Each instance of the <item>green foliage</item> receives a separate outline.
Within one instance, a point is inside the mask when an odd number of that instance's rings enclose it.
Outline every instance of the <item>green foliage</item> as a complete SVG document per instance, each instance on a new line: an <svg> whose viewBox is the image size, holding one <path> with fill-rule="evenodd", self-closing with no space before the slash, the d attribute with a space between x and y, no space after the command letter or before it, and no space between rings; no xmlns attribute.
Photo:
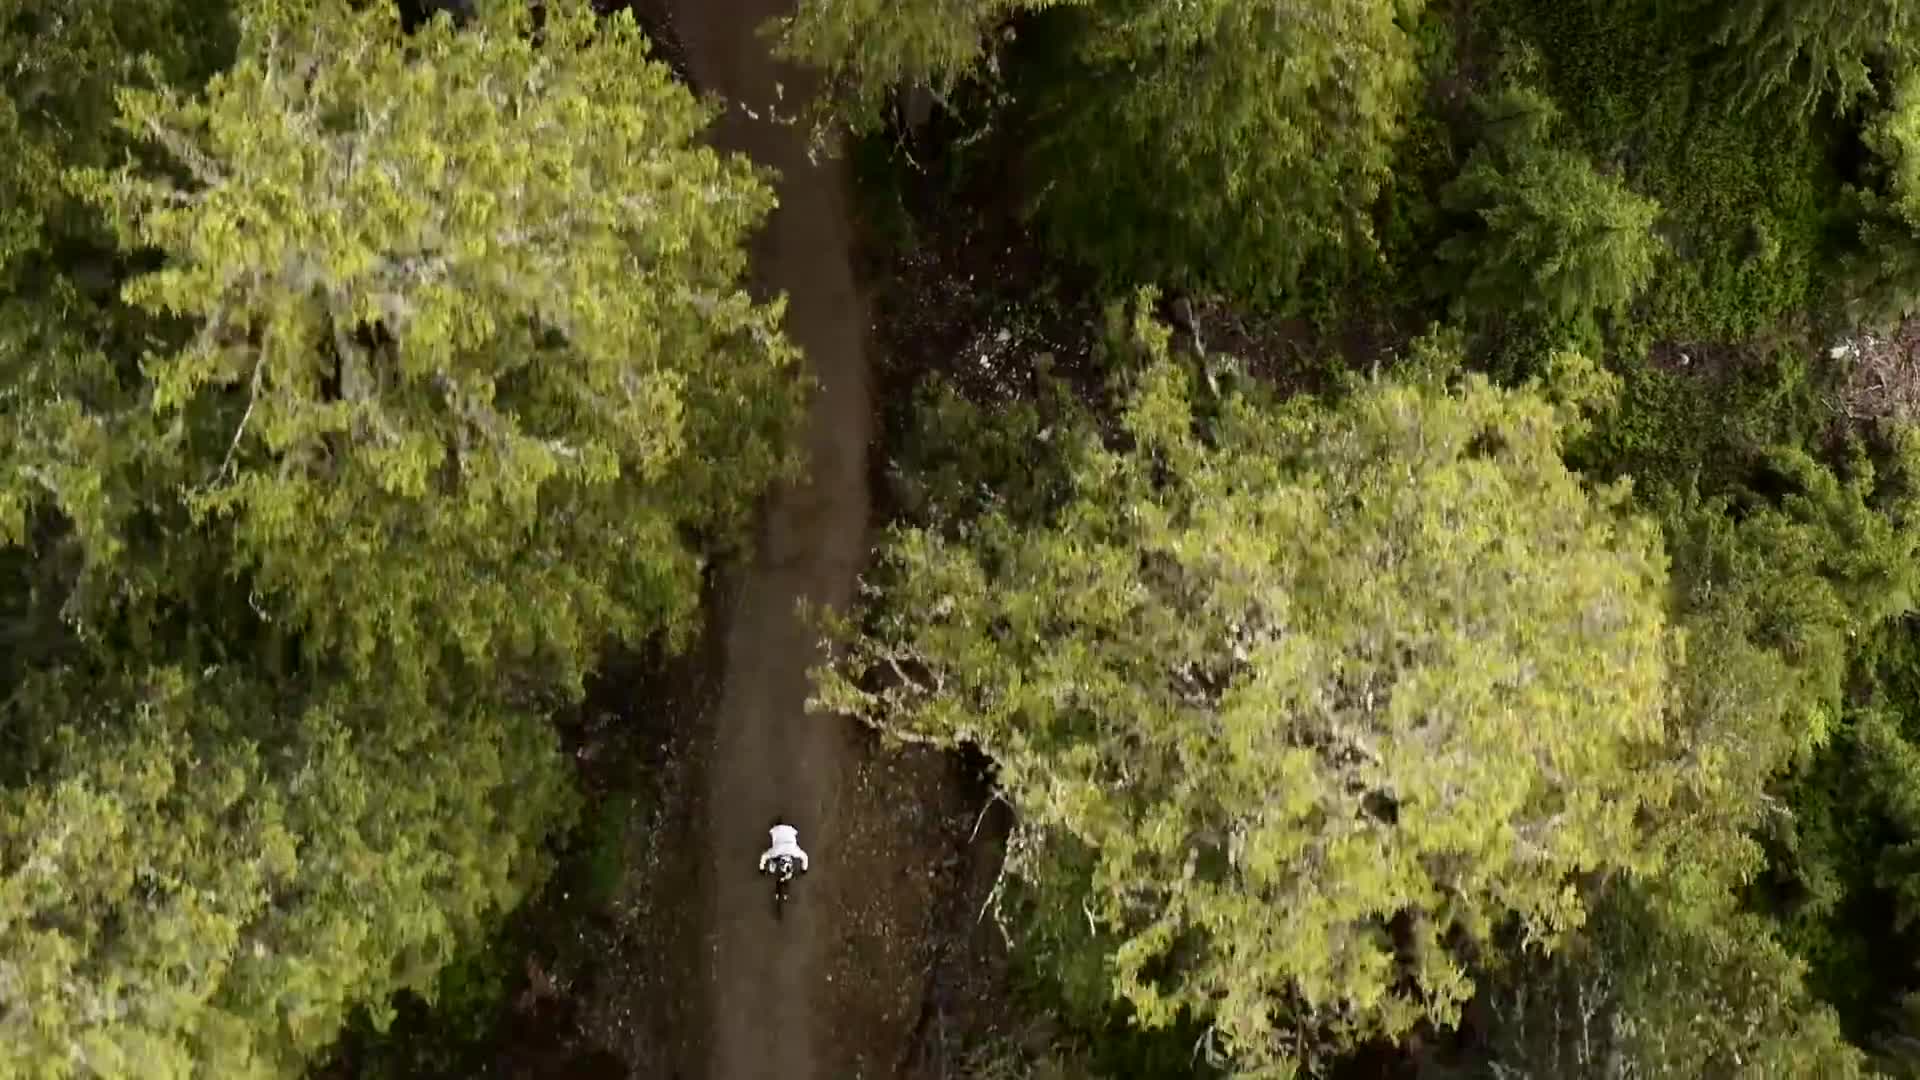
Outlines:
<svg viewBox="0 0 1920 1080"><path fill-rule="evenodd" d="M1905 74L1894 86L1889 107L1871 122L1863 133L1863 142L1877 157L1884 172L1884 184L1895 210L1907 221L1920 223L1920 77Z"/></svg>
<svg viewBox="0 0 1920 1080"><path fill-rule="evenodd" d="M1858 249L1848 257L1841 303L1853 321L1871 327L1888 328L1920 311L1920 234L1905 218L1888 213L1886 204L1871 193L1859 194L1862 212L1858 224Z"/></svg>
<svg viewBox="0 0 1920 1080"><path fill-rule="evenodd" d="M1853 192L1856 204L1858 245L1849 255L1840 285L1844 293L1843 305L1855 322L1888 325L1920 309L1920 78L1905 74L1895 83L1886 106L1864 129L1861 140L1873 157L1866 186Z"/></svg>
<svg viewBox="0 0 1920 1080"><path fill-rule="evenodd" d="M1755 462L1775 447L1825 447L1835 420L1830 406L1831 372L1822 369L1800 349L1786 345L1768 350L1670 345L1661 364L1649 355L1616 355L1611 367L1621 380L1618 402L1572 450L1571 459L1582 469L1607 477L1632 476L1638 490L1649 497L1690 489L1714 495L1745 486L1754 478Z"/></svg>
<svg viewBox="0 0 1920 1080"><path fill-rule="evenodd" d="M1877 463L1859 446L1836 470L1785 442L1760 442L1769 425L1758 422L1746 433L1724 424L1718 438L1689 446L1672 432L1699 418L1691 410L1676 415L1664 445L1704 456L1714 468L1676 453L1669 472L1650 472L1643 503L1659 513L1673 562L1674 606L1689 641L1686 661L1676 669L1672 724L1676 800L1654 838L1677 853L1668 860L1689 884L1671 883L1707 905L1748 880L1761 863L1750 833L1765 824L1766 789L1782 771L1809 761L1831 734L1843 706L1846 672L1857 643L1882 623L1912 609L1920 586L1920 556L1914 481L1920 470L1911 439ZM1703 382L1696 389L1727 415L1738 396Z"/></svg>
<svg viewBox="0 0 1920 1080"><path fill-rule="evenodd" d="M1523 968L1505 984L1503 1008L1531 1010L1530 1048L1507 1047L1507 1063L1542 1076L1855 1075L1861 1064L1825 1003L1841 1004L1847 1034L1858 1034L1805 927L1740 908L1754 879L1791 852L1794 838L1827 817L1790 771L1827 772L1824 763L1847 744L1848 670L1885 624L1912 609L1917 594L1915 448L1912 438L1889 430L1872 442L1835 440L1826 376L1790 350L1764 356L1714 349L1695 358L1707 371L1625 364L1620 401L1578 448L1574 459L1603 476L1634 473L1641 504L1660 516L1673 568L1673 612L1686 634L1687 650L1672 674L1669 759L1655 767L1669 796L1647 838L1663 855L1664 873L1614 890L1578 949L1549 963ZM1555 1007L1592 1023L1584 1038L1548 1040L1541 1025ZM1835 954L1837 978L1855 983L1863 969ZM1811 879L1821 876L1813 860L1791 855Z"/></svg>
<svg viewBox="0 0 1920 1080"><path fill-rule="evenodd" d="M1077 851L1090 853L1084 900L1090 920L1112 938L1111 987L1149 1028L1190 1014L1212 1026L1245 1069L1282 1072L1303 1032L1339 1044L1452 1019L1471 990L1461 955L1513 920L1550 945L1582 918L1570 874L1638 863L1636 814L1653 794L1638 766L1659 742L1669 641L1661 612L1664 562L1649 524L1615 512L1619 491L1590 491L1563 468L1558 451L1574 413L1529 391L1502 392L1473 377L1455 394L1433 384L1366 384L1337 407L1304 400L1282 407L1236 391L1198 399L1189 377L1167 359L1165 331L1135 324L1146 359L1131 370L1110 439L1084 414L1052 430L1063 497L1037 520L990 507L940 533L900 527L887 540L861 630L840 624L841 663L821 673L819 704L860 717L901 738L978 745L998 763L998 783L1022 818L1009 866L1017 876L1041 880Z"/></svg>
<svg viewBox="0 0 1920 1080"><path fill-rule="evenodd" d="M745 264L740 242L771 206L771 193L747 165L693 143L708 113L655 62L629 15L597 23L583 4L550 7L536 48L523 9L500 2L464 31L441 19L405 39L392 11L332 3L261 3L247 9L241 60L195 100L167 91L125 93L123 126L165 150L172 170L86 171L81 180L131 250L157 249L165 266L128 283L126 298L146 311L193 320L192 338L143 364L163 439L206 463L185 499L196 521L231 525L234 571L249 574L269 614L299 629L307 646L371 664L377 655L456 645L469 660L542 653L573 680L603 631L632 635L687 622L697 601L698 562L682 534L729 535L752 497L781 464L780 432L793 411L792 350L777 333L778 308L754 305L737 283ZM58 494L14 495L74 512Z"/></svg>
<svg viewBox="0 0 1920 1080"><path fill-rule="evenodd" d="M1069 0L988 0L832 3L810 0L782 25L786 51L823 69L840 92L844 116L863 131L879 124L889 87L926 84L944 98L964 78L1002 67L990 31L1018 13L1060 9L1022 22L1021 45L1011 50L1014 109L1007 114L1032 172L1026 201L1059 251L1123 284L1162 281L1213 288L1266 304L1287 299L1310 267L1362 267L1375 258L1372 218L1416 84L1415 46L1407 31L1421 8L1420 0L1214 0L1176 5L1144 0L1091 4Z"/></svg>
<svg viewBox="0 0 1920 1080"><path fill-rule="evenodd" d="M776 305L755 305L742 289L743 241L773 203L763 176L698 144L709 113L656 62L628 15L597 21L585 2L547 3L537 40L524 5L499 0L458 32L444 19L407 38L386 5L249 0L238 7L238 58L202 88L197 78L223 39L185 33L219 6L102 0L53 18L5 9L7 102L45 82L35 108L0 112L23 152L0 170L7 271L0 279L0 612L0 1076L292 1076L361 1008L384 1026L399 991L433 996L437 974L545 875L543 843L573 812L567 765L544 714L564 703L609 637L680 636L696 613L702 558L736 540L759 487L782 472L799 389ZM120 124L69 133L66 122L102 113L141 49L157 57L119 97ZM18 34L47 30L47 56L33 56Z"/></svg>
<svg viewBox="0 0 1920 1080"><path fill-rule="evenodd" d="M1017 14L1089 0L802 0L793 14L780 20L775 28L782 55L818 68L828 83L825 99L839 109L840 118L859 133L873 130L885 121L885 104L896 90L926 88L944 99L960 84L994 62L995 31Z"/></svg>
<svg viewBox="0 0 1920 1080"><path fill-rule="evenodd" d="M514 905L544 870L534 839L570 806L564 765L542 720L478 702L450 714L333 690L291 707L242 675L215 669L194 678L172 669L99 681L77 673L26 684L7 705L9 730L27 735L35 782L0 796L0 975L11 991L0 1029L0 1074L23 1076L270 1076L295 1074L307 1056L330 1041L350 1010L408 988L425 992L457 942L491 913Z"/></svg>
<svg viewBox="0 0 1920 1080"><path fill-rule="evenodd" d="M1722 907L1680 918L1654 892L1619 886L1594 912L1588 932L1577 946L1550 958L1527 960L1495 979L1488 999L1496 1075L1585 1080L1728 1078L1818 1077L1842 1080L1866 1075L1862 1054L1844 1040L1831 1010L1809 999L1800 979L1801 965L1779 946L1766 919Z"/></svg>
<svg viewBox="0 0 1920 1080"><path fill-rule="evenodd" d="M1920 26L1920 9L1908 0L1851 0L1845 3L1807 3L1802 0L1737 0L1721 9L1725 16L1717 38L1741 67L1751 95L1782 94L1799 113L1811 112L1824 98L1836 112L1843 112L1870 89L1873 64L1884 63L1897 68L1912 59Z"/></svg>
<svg viewBox="0 0 1920 1080"><path fill-rule="evenodd" d="M1600 312L1621 313L1651 278L1660 244L1651 231L1660 209L1656 202L1632 193L1617 178L1600 176L1584 156L1548 142L1559 111L1539 93L1518 88L1503 93L1482 104L1486 141L1472 153L1462 171L1441 193L1441 202L1450 212L1478 217L1477 228L1450 237L1437 252L1445 273L1456 282L1456 297L1469 309L1484 314L1542 314L1561 322L1583 321Z"/></svg>
<svg viewBox="0 0 1920 1080"><path fill-rule="evenodd" d="M100 271L90 254L83 258L70 245L107 246L96 221L63 187L62 170L75 165L106 165L126 147L114 125L114 88L139 82L192 83L204 78L230 55L233 40L224 3L189 0L91 0L50 6L30 0L0 0L0 137L9 149L0 165L0 290L37 292L48 279L67 278L77 270ZM60 258L45 258L53 247L69 247Z"/></svg>
<svg viewBox="0 0 1920 1080"><path fill-rule="evenodd" d="M1761 442L1780 420L1763 418L1768 403L1692 377L1722 418L1745 418L1750 428L1691 445L1677 431L1694 413L1679 412L1659 441L1684 459L1656 477L1644 501L1660 513L1673 565L1675 614L1686 636L1686 650L1673 670L1668 712L1669 756L1646 767L1664 797L1646 837L1662 871L1607 885L1584 935L1560 956L1519 961L1489 979L1497 1063L1521 1075L1583 1077L1854 1076L1863 1074L1861 1054L1845 1037L1817 957L1807 980L1805 933L1741 906L1742 893L1767 862L1756 835L1803 832L1768 793L1786 771L1826 759L1843 706L1845 673L1858 641L1915 603L1915 451L1910 441L1896 444L1877 467L1860 449L1836 471L1788 445ZM1787 791L1796 818L1814 805L1791 788ZM1719 471L1705 469L1697 456L1722 459ZM1858 979L1860 968L1848 965L1841 979Z"/></svg>
<svg viewBox="0 0 1920 1080"><path fill-rule="evenodd" d="M1913 525L1920 520L1913 483L1920 470L1919 445L1909 437L1899 446L1900 454L1884 475L1860 452L1850 462L1844 478L1798 451L1781 449L1768 456L1764 477L1774 496L1762 502L1754 493L1728 493L1668 514L1676 553L1684 545L1689 553L1689 586L1703 591L1698 604L1714 606L1716 621L1745 629L1745 637L1773 649L1814 675L1809 690L1830 708L1838 707L1848 654L1847 640L1913 608L1920 579Z"/></svg>
<svg viewBox="0 0 1920 1080"><path fill-rule="evenodd" d="M1650 1073L1677 1078L1720 1074L1746 1077L1815 1076L1844 1080L1865 1074L1858 1050L1847 1044L1830 1009L1810 999L1801 981L1802 965L1779 946L1765 920L1744 913L1686 920L1630 912L1617 918L1631 934L1637 914L1642 938L1623 947L1644 949L1645 960L1628 968L1633 978L1621 995L1632 1020L1628 1031L1634 1059L1653 1064Z"/></svg>
<svg viewBox="0 0 1920 1080"><path fill-rule="evenodd" d="M1255 302L1274 302L1288 296L1310 264L1372 257L1371 209L1385 182L1415 82L1414 46L1406 29L1420 6L1415 0L1208 0L1180 5L1128 0L1065 13L1072 25L1068 58L1037 74L1031 103L1036 212L1058 249L1126 283L1159 281L1214 288Z"/></svg>
<svg viewBox="0 0 1920 1080"><path fill-rule="evenodd" d="M1862 641L1854 671L1852 701L1830 746L1785 790L1795 815L1774 832L1775 871L1761 895L1780 917L1792 948L1810 962L1814 986L1837 1007L1850 1033L1863 1045L1899 1045L1901 1034L1911 1034L1910 1018L1887 1006L1920 985L1920 861L1920 811L1913 794L1920 779L1920 712L1920 640L1910 619L1888 624Z"/></svg>
<svg viewBox="0 0 1920 1080"><path fill-rule="evenodd" d="M1168 1024L1142 1025L1131 1003L1114 998L1109 958L1123 940L1115 933L1090 921L1085 903L1096 862L1096 851L1069 838L1057 837L1048 841L1045 859L1023 862L1023 876L1005 883L994 912L1013 943L1014 988L1026 1008L1053 1021L1072 1044L1081 1045L1085 1067L1094 1075L1143 1080L1193 1080L1225 1074L1224 1063L1200 1052L1212 1046L1208 1020L1186 1009Z"/></svg>
<svg viewBox="0 0 1920 1080"><path fill-rule="evenodd" d="M1674 257L1662 260L1646 293L1640 331L1651 340L1734 342L1761 336L1804 313L1820 297L1819 275L1830 268L1826 230L1843 205L1838 182L1828 164L1831 149L1845 134L1816 123L1773 97L1741 110L1737 87L1687 43L1709 41L1719 13L1686 5L1598 0L1498 0L1476 15L1476 25L1500 36L1512 77L1538 84L1565 113L1563 131L1604 172L1617 172L1631 189L1658 202L1665 212L1659 232Z"/></svg>
<svg viewBox="0 0 1920 1080"><path fill-rule="evenodd" d="M1782 827L1781 805L1764 794L1785 769L1820 759L1841 707L1844 676L1853 642L1882 621L1911 607L1916 586L1910 449L1883 472L1856 461L1849 480L1789 451L1774 455L1767 497L1740 488L1709 498L1668 494L1659 499L1674 567L1677 611L1688 642L1683 661L1674 668L1669 720L1671 757L1649 768L1666 796L1647 838L1664 864L1659 876L1613 885L1578 944L1564 955L1522 963L1492 980L1498 1062L1540 1077L1852 1076L1861 1074L1861 1055L1845 1038L1836 1016L1803 980L1805 935L1738 906L1740 890L1765 864L1754 835ZM1813 805L1797 792L1790 799L1798 815ZM1812 989L1829 990L1816 959ZM1858 979L1859 968L1849 965L1841 979Z"/></svg>

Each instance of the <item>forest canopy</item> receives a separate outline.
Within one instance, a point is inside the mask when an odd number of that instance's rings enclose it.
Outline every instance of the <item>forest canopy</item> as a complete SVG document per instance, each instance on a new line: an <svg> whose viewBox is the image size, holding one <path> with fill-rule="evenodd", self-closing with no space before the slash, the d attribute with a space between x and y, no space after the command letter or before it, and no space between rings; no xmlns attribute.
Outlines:
<svg viewBox="0 0 1920 1080"><path fill-rule="evenodd" d="M1893 788L1911 778L1915 450L1911 313L1920 290L1905 167L1915 6L1900 0L1813 10L1767 0L1737 4L1234 4L1093 2L1034 11L984 4L900 6L898 18L808 37L845 9L803 2L785 41L859 91L848 124L892 141L915 244L942 243L942 215L1032 228L1062 279L1043 300L997 292L986 319L1079 302L1140 282L1168 286L1165 393L1137 399L1137 348L1092 349L1099 378L1034 376L1010 406L957 356L920 381L930 388L892 422L903 449L891 480L903 508L820 698L900 737L983 750L1021 823L1006 890L1015 943L1043 960L1051 1003L1076 1017L1086 1063L1139 1025L1226 1036L1240 1065L1325 1064L1358 1038L1390 1029L1422 1064L1535 1076L1852 1075L1909 1071L1919 974L1907 911L1909 816ZM1659 535L1657 732L1617 759L1634 784L1635 828L1559 876L1580 916L1542 952L1523 919L1490 917L1491 933L1431 939L1436 908L1392 891L1377 860L1345 931L1375 948L1381 974L1316 999L1308 955L1325 961L1329 936L1286 935L1262 953L1187 895L1255 905L1264 927L1289 908L1230 858L1225 804L1282 818L1295 784L1280 749L1251 755L1260 783L1235 783L1229 713L1177 700L1183 662L1217 695L1262 689L1215 599L1248 580L1230 552L1327 569L1367 546L1333 526L1289 532L1230 512L1238 493L1306 489L1292 511L1347 489L1321 472L1295 480L1309 454L1282 440L1248 449L1245 402L1262 398L1306 428L1433 382L1400 366L1435 323L1455 343L1445 369L1484 374L1480 393L1547 394L1569 350L1592 357L1613 387L1540 458L1567 467L1572 488ZM1452 561L1402 581L1378 561L1324 591L1285 577L1289 615L1381 587L1410 625L1478 626L1471 603L1445 601ZM867 59L934 27L955 47L934 63L867 67ZM1255 730L1311 728L1312 707L1267 703ZM1412 851L1424 837L1363 807L1362 821ZM903 106L928 86L937 106L925 125ZM1419 475L1420 453L1397 447L1376 456ZM1490 748L1520 784L1531 757ZM1542 514L1490 530L1518 544ZM957 193L927 197L914 169ZM1456 512L1440 552L1473 520ZM1237 450L1261 471L1221 464Z"/></svg>
<svg viewBox="0 0 1920 1080"><path fill-rule="evenodd" d="M527 10L496 3L460 28L444 17L405 35L396 12L379 5L258 1L235 6L232 58L202 86L173 74L191 63L162 51L122 68L127 82L50 79L35 63L14 64L8 118L28 150L9 176L8 293L0 310L0 373L9 407L0 502L9 634L0 815L0 1074L41 1076L294 1075L364 1006L380 1019L403 988L431 995L438 971L542 881L546 839L569 823L577 803L549 714L574 696L609 640L681 639L696 616L702 564L737 540L752 498L792 461L786 438L799 386L777 308L746 296L744 239L773 203L760 171L698 143L711 112L676 81L628 16L600 20L583 4L548 5L536 44ZM101 57L182 46L193 19L158 2L84 6L74 22L29 16L6 23L15 55ZM97 116L83 141L62 121Z"/></svg>
<svg viewBox="0 0 1920 1080"><path fill-rule="evenodd" d="M1576 876L1644 868L1637 819L1657 799L1643 767L1661 744L1670 641L1663 611L1665 563L1653 524L1618 511L1622 492L1588 491L1560 460L1566 410L1532 390L1500 391L1473 375L1455 392L1428 383L1369 382L1332 406L1234 392L1196 401L1193 378L1168 358L1166 330L1141 323L1109 440L1082 414L1052 420L1040 435L1065 473L1050 505L966 513L934 503L925 511L941 528L898 528L881 549L867 621L841 631L847 657L824 677L819 704L905 738L981 748L1021 823L1010 872L1044 881L1079 861L1048 862L1054 848L1087 848L1092 876L1078 883L1093 920L1114 938L1113 984L1144 1024L1167 1023L1184 1010L1210 1021L1241 1067L1275 1066L1304 1030L1345 1043L1403 1035L1420 1022L1452 1024L1473 990L1465 959L1513 920L1528 939L1554 943L1583 921ZM1031 417L1015 412L994 438L1031 440ZM962 410L960 422L992 430L994 419ZM1586 362L1565 356L1564 377L1573 381Z"/></svg>
<svg viewBox="0 0 1920 1080"><path fill-rule="evenodd" d="M1000 1007L1047 1021L1045 1039L971 1032L1007 1075L1296 1075L1384 1053L1410 1068L1505 1077L1920 1076L1920 326L1920 1L1497 0L802 0L750 40L789 61L772 123L804 124L851 178L862 296L873 299L879 514L856 608L827 616L811 723L854 718L899 741L974 755L1012 824L994 891ZM762 495L803 476L804 361L750 262L778 177L715 141L726 101L673 68L672 6L561 0L0 0L0 990L0 1076L294 1076L441 999L587 836L621 836L631 804L588 797L567 734L597 673L664 662L697 639L718 579L742 565ZM633 711L706 724L637 679Z"/></svg>

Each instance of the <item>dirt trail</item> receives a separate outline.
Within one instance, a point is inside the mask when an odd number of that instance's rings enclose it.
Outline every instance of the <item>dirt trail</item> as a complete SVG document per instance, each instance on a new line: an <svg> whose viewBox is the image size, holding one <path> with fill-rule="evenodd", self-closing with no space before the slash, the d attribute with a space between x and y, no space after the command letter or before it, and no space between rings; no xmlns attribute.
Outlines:
<svg viewBox="0 0 1920 1080"><path fill-rule="evenodd" d="M707 835L711 900L706 978L710 1024L706 1073L710 1080L768 1077L802 1080L831 1071L813 1042L828 993L827 944L835 938L828 905L817 901L820 873L796 883L797 898L780 924L771 915L769 885L753 869L774 817L789 816L820 871L836 866L837 804L860 753L849 725L803 714L808 668L816 656L814 637L795 615L797 599L845 606L864 556L869 509L866 457L871 421L869 375L863 352L867 313L853 274L846 178L841 161L809 162L802 128L770 122L774 110L790 115L810 89L806 76L773 60L756 28L788 7L786 0L677 0L670 17L693 83L731 103L715 134L717 144L779 170L779 207L755 243L756 286L766 294L788 294L787 327L819 382L807 422L808 481L773 492L765 506L755 563L740 574L727 620L724 675L708 772Z"/></svg>

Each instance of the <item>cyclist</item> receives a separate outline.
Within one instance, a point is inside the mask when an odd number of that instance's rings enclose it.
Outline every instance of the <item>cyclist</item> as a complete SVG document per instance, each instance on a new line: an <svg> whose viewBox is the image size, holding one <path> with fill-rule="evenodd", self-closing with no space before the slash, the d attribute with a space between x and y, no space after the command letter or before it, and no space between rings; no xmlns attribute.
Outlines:
<svg viewBox="0 0 1920 1080"><path fill-rule="evenodd" d="M766 872L773 860L785 856L796 859L803 874L808 870L809 860L807 853L798 846L797 839L797 828L783 823L777 823L769 830L772 844L761 856L759 862L759 871Z"/></svg>

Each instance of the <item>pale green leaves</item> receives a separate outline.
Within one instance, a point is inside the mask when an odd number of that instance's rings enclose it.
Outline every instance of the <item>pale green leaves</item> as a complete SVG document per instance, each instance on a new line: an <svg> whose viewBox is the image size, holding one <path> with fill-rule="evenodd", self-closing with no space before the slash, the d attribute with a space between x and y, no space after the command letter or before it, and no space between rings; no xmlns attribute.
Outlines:
<svg viewBox="0 0 1920 1080"><path fill-rule="evenodd" d="M568 770L537 707L562 702L610 638L685 633L695 613L702 555L738 537L752 498L790 463L785 437L799 394L777 304L757 305L742 290L743 240L773 202L762 176L697 144L707 112L654 61L628 17L596 22L585 3L549 3L537 44L521 4L496 3L462 33L442 23L403 38L389 5L247 0L238 62L198 94L189 85L121 94L126 134L152 155L108 172L95 146L27 162L36 198L57 168L107 216L126 257L99 256L101 287L55 277L27 303L0 306L0 382L10 421L0 453L0 524L9 589L0 723L16 753L0 761L0 1076L292 1076L363 1005L378 1019L399 989L429 992L437 971L539 881L544 837L568 821ZM83 28L150 4L87 5ZM151 268L111 304L109 288L128 267ZM24 213L5 242L31 243Z"/></svg>
<svg viewBox="0 0 1920 1080"><path fill-rule="evenodd" d="M1151 335L1147 362L1126 383L1117 439L1096 439L1084 418L1055 433L1071 494L1035 519L989 509L940 532L899 529L885 546L863 632L842 628L843 661L822 675L820 701L906 738L975 743L996 760L1000 785L1033 834L1069 834L1096 852L1088 910L1121 943L1111 959L1114 986L1146 1024L1168 1022L1184 1008L1210 1020L1248 1068L1277 1066L1286 1034L1299 1028L1343 1042L1450 1020L1471 992L1456 941L1484 941L1510 919L1549 944L1582 919L1571 876L1641 863L1635 813L1652 794L1638 769L1660 745L1670 638L1661 612L1665 569L1656 533L1569 474L1558 458L1565 413L1532 391L1367 384L1337 408L1307 401L1280 407L1234 394L1205 403ZM1398 916L1407 921L1397 948L1385 929ZM1045 872L1016 858L1015 874Z"/></svg>
<svg viewBox="0 0 1920 1080"><path fill-rule="evenodd" d="M287 1076L334 1037L350 1009L407 987L424 992L458 939L519 898L542 868L532 827L567 807L564 767L543 724L530 716L412 713L404 722L366 726L367 710L387 704L336 693L278 715L259 689L218 671L196 678L161 670L131 681L36 680L5 716L12 730L43 735L38 782L0 793L0 978L9 1005L0 1018L0 1075L38 1077ZM61 716L36 712L70 700L77 689L95 703Z"/></svg>
<svg viewBox="0 0 1920 1080"><path fill-rule="evenodd" d="M549 5L537 47L522 6L496 2L463 31L440 19L407 39L387 7L259 1L245 7L241 59L196 99L166 91L123 93L124 126L162 151L182 177L131 168L81 177L131 249L157 248L166 264L127 286L127 300L197 327L186 348L148 361L156 409L194 422L205 474L189 498L196 513L232 520L238 563L256 575L274 610L304 627L314 643L365 661L386 643L450 635L473 657L500 645L545 647L573 668L599 632L633 633L685 622L695 600L694 560L676 529L731 536L753 494L785 463L779 437L796 404L791 351L778 332L779 307L754 305L741 289L742 240L772 206L772 194L749 165L696 144L708 112L657 63L628 15L597 22L585 3Z"/></svg>

